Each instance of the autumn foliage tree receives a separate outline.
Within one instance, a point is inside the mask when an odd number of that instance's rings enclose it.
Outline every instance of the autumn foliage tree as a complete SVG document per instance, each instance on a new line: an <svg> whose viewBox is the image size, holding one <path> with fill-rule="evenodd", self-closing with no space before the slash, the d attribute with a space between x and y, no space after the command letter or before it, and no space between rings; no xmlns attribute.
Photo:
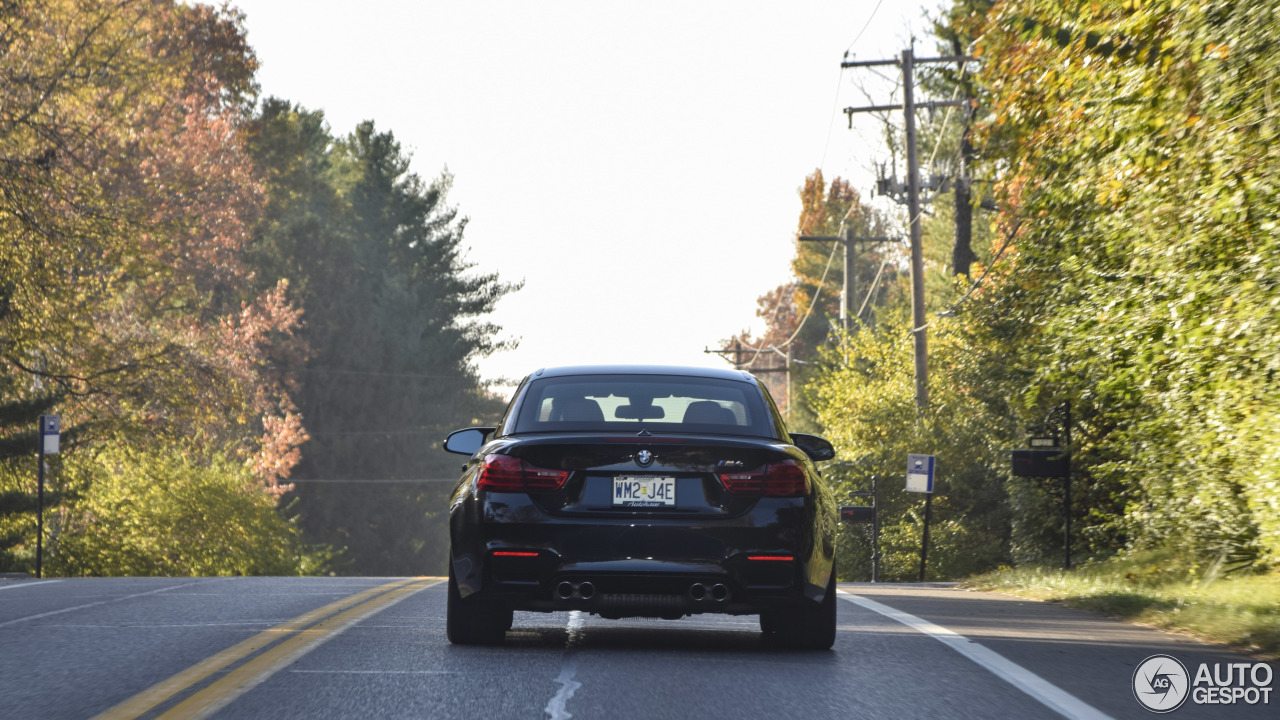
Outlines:
<svg viewBox="0 0 1280 720"><path fill-rule="evenodd" d="M790 416L793 423L811 423L807 409L795 390L811 375L802 367L817 360L817 350L835 338L841 324L844 277L843 249L839 243L800 242L799 236L843 236L849 230L857 236L883 235L888 224L884 217L864 201L849 182L837 176L828 188L820 168L806 178L799 192L801 206L794 243L795 253L791 264L792 280L758 297L756 315L764 321L765 329L758 337L744 331L721 343L720 351L727 360L742 362L745 369L760 373L781 408ZM870 311L862 317L872 323L875 309L895 295L896 268L889 266L893 247L881 246L859 249L854 264L858 288ZM783 371L790 357L793 368L790 391Z"/></svg>
<svg viewBox="0 0 1280 720"><path fill-rule="evenodd" d="M286 283L256 289L243 255L262 200L262 188L244 145L244 124L254 99L256 60L244 39L243 18L234 11L158 0L34 0L0 5L0 35L6 48L0 64L0 297L0 393L10 408L56 398L47 409L62 413L78 440L56 468L53 480L68 492L66 504L54 512L54 538L96 522L79 511L93 493L100 448L119 443L171 447L198 462L223 460L250 465L252 481L238 490L249 495L279 493L305 435L290 396L290 380L273 369L272 357L303 351L292 339L301 314L286 298ZM19 511L0 519L4 566L27 566L34 532L31 513ZM29 493L34 470L26 453L14 452L5 458L0 483L10 493ZM103 569L60 554L57 541L50 546L54 568ZM0 438L21 437L29 427L5 423Z"/></svg>

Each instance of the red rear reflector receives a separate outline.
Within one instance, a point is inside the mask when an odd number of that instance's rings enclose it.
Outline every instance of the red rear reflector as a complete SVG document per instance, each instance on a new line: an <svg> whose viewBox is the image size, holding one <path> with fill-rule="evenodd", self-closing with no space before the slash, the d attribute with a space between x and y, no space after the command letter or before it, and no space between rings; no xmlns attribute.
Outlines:
<svg viewBox="0 0 1280 720"><path fill-rule="evenodd" d="M540 468L529 465L521 459L506 455L490 454L485 457L477 483L480 488L491 491L502 492L519 492L531 490L556 490L561 488L569 475L569 471Z"/></svg>
<svg viewBox="0 0 1280 720"><path fill-rule="evenodd" d="M529 551L495 551L491 554L495 557L524 557L522 558L538 557L540 553Z"/></svg>
<svg viewBox="0 0 1280 720"><path fill-rule="evenodd" d="M784 561L788 562L793 561L794 557L785 555L758 555L754 556L748 556L748 561Z"/></svg>
<svg viewBox="0 0 1280 720"><path fill-rule="evenodd" d="M747 473L726 473L719 476L721 481L729 492L737 494L762 494L768 497L799 497L808 495L810 490L809 479L803 468L791 459L777 463L772 463Z"/></svg>

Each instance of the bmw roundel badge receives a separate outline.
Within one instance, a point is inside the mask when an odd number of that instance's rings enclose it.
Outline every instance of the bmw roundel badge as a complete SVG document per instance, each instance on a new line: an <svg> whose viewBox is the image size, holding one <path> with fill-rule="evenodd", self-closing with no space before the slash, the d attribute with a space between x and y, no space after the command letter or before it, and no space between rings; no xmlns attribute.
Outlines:
<svg viewBox="0 0 1280 720"><path fill-rule="evenodd" d="M653 460L653 456L651 452L647 450L640 450L635 456L636 462L641 466L648 466Z"/></svg>

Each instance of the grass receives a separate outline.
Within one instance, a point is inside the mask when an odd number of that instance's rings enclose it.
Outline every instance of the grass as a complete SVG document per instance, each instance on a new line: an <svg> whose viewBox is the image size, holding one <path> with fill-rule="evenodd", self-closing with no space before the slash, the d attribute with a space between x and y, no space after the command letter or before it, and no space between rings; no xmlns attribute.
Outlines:
<svg viewBox="0 0 1280 720"><path fill-rule="evenodd" d="M1147 552L1085 564L1070 571L1035 567L1005 568L969 579L962 585L975 589L996 591L1059 603L1165 629L1180 631L1214 642L1232 646L1262 658L1280 658L1280 570L1263 573L1222 573L1219 565L1202 566L1166 552Z"/></svg>

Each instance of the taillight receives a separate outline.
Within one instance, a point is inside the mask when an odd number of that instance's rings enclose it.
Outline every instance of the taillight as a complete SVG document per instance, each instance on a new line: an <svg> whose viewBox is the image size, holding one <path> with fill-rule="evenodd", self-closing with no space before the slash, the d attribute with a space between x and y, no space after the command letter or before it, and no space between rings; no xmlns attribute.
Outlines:
<svg viewBox="0 0 1280 720"><path fill-rule="evenodd" d="M791 459L777 463L772 463L748 473L724 473L719 476L721 481L729 492L737 494L762 494L767 497L799 497L808 495L810 490L808 477L801 466Z"/></svg>
<svg viewBox="0 0 1280 720"><path fill-rule="evenodd" d="M556 490L562 487L569 475L569 471L547 469L535 467L518 458L506 455L490 454L485 457L477 482L478 487L486 490L498 492L520 492L532 490Z"/></svg>

